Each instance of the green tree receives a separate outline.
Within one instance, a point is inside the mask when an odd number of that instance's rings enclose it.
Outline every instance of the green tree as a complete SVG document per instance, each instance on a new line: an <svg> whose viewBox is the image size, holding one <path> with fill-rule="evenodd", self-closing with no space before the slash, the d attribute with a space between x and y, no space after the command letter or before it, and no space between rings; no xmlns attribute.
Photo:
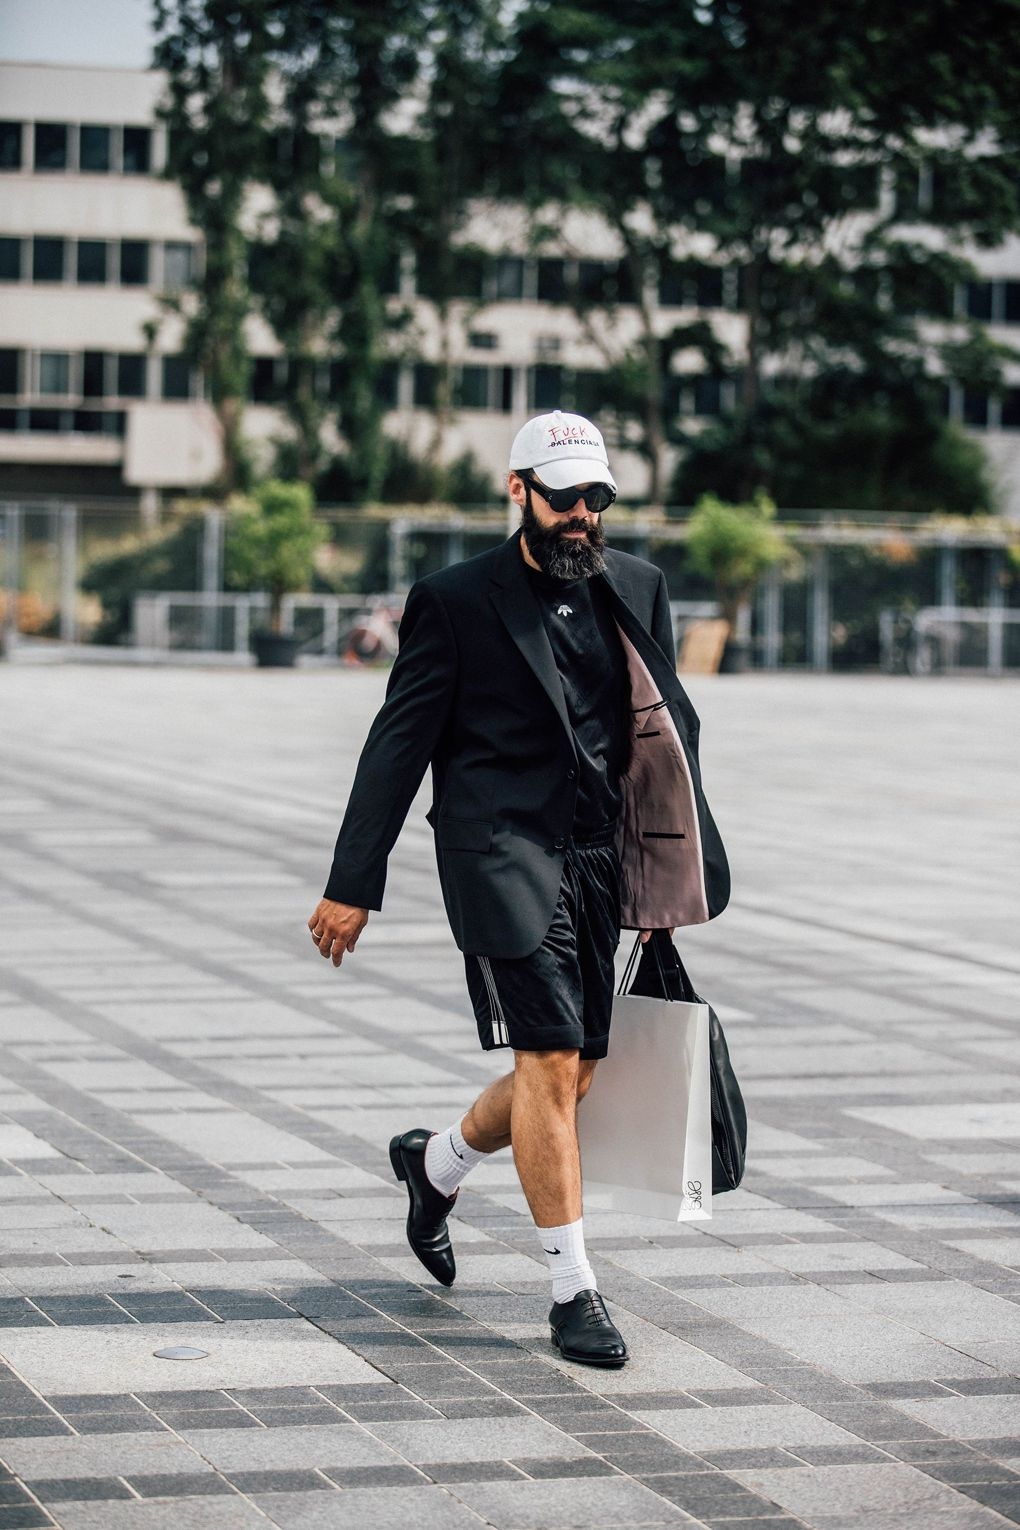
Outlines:
<svg viewBox="0 0 1020 1530"><path fill-rule="evenodd" d="M251 496L234 496L228 507L230 511L225 540L226 575L229 587L265 591L270 595L270 630L275 633L281 632L281 605L284 594L309 589L314 571L314 553L325 537L325 529L314 520L312 494L309 485L268 480L257 486Z"/></svg>
<svg viewBox="0 0 1020 1530"><path fill-rule="evenodd" d="M776 482L787 434L771 439L773 390L796 391L800 420L830 426L847 412L862 420L869 407L897 411L901 432L922 413L929 437L941 445L941 399L929 380L979 358L986 372L1003 360L976 327L948 317L948 292L969 274L968 249L999 242L1017 223L1019 55L1001 46L1020 20L1017 0L992 0L979 10L951 0L912 10L884 0L778 0L764 7L747 0L575 0L564 6L533 0L520 14L510 97L533 109L520 75L540 69L549 86L531 126L536 153L522 156L543 178L531 196L562 196L599 212L616 232L631 270L641 337L627 354L645 389L632 389L630 412L650 461L660 457L663 432L687 447L695 479L699 445L679 430L671 412L657 421L669 316L655 314L648 295L675 261L674 276L696 257L729 272L726 305L742 315L743 339L731 347L726 367L735 395L727 459L735 497ZM708 369L720 372L718 353L706 350ZM941 249L925 233L933 224L941 231ZM709 443L718 461L719 433Z"/></svg>
<svg viewBox="0 0 1020 1530"><path fill-rule="evenodd" d="M342 244L341 221L346 207L333 166L332 148L327 146L326 97L330 89L321 18L314 6L285 4L283 39L274 68L275 98L264 175L273 200L259 221L251 251L250 271L256 301L282 348L285 360L280 397L294 436L279 452L292 477L313 484L323 464L322 430L330 409L328 382L329 353L336 331L339 290L338 269Z"/></svg>
<svg viewBox="0 0 1020 1530"><path fill-rule="evenodd" d="M338 379L338 425L347 448L348 472L355 497L364 502L377 498L386 470L384 373L391 360L392 333L405 319L387 304L399 252L394 230L394 174L401 139L394 118L417 87L426 37L426 18L420 0L315 0L312 8L321 18L326 105L343 125L338 153L336 198L341 238L336 276L339 317L336 332L340 355Z"/></svg>
<svg viewBox="0 0 1020 1530"><path fill-rule="evenodd" d="M485 261L482 251L465 243L464 230L472 202L493 188L492 166L507 149L494 130L494 111L505 31L499 0L431 0L425 7L428 17L428 45L423 68L420 109L404 144L406 174L403 239L415 255L419 291L430 298L437 318L438 349L433 407L434 429L426 459L437 477L438 497L444 498L444 440L456 405L453 354L471 318L484 304Z"/></svg>
<svg viewBox="0 0 1020 1530"><path fill-rule="evenodd" d="M223 461L218 490L226 494L244 481L247 474L242 425L250 366L243 326L252 306L248 278L248 248L241 221L247 187L264 162L269 107L267 85L273 48L280 36L277 0L155 0L155 66L167 73L166 93L158 113L168 129L167 174L182 187L190 221L202 235L202 257L193 292L176 304L186 319L185 351L201 372L220 426Z"/></svg>
<svg viewBox="0 0 1020 1530"><path fill-rule="evenodd" d="M691 566L697 572L712 580L722 615L729 624L731 636L735 632L741 608L747 604L761 575L784 558L786 551L785 536L775 525L775 506L764 494L758 494L749 504L728 504L712 494L700 499L688 526L687 552Z"/></svg>

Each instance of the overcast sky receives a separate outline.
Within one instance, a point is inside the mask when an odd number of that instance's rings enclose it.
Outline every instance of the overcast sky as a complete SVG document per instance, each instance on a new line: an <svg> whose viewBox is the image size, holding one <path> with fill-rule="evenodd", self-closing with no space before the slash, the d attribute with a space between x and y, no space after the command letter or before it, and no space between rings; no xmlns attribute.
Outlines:
<svg viewBox="0 0 1020 1530"><path fill-rule="evenodd" d="M144 68L150 64L152 39L150 21L153 7L150 0L0 0L0 61L68 63Z"/></svg>

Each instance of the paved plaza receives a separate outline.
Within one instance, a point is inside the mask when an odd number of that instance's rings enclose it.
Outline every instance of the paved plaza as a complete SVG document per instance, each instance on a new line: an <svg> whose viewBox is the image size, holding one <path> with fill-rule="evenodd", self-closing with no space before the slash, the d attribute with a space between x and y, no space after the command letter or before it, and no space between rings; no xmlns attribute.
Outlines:
<svg viewBox="0 0 1020 1530"><path fill-rule="evenodd" d="M322 889L347 785L386 680L382 672L178 670L18 664L0 667L0 1430L0 1528L57 1525L66 1530L545 1530L688 1525L753 1530L989 1530L1020 1522L1020 978L1018 875L1020 683L761 674L694 681L708 794L732 857L735 896L725 916L681 939L694 978L721 1015L751 1115L747 1180L698 1225L593 1211L585 1221L599 1282L634 1357L622 1371L588 1371L560 1360L548 1341L548 1278L507 1153L466 1182L452 1227L460 1275L450 1291L432 1283L404 1243L405 1191L392 1180L386 1146L396 1130L448 1124L504 1064L479 1052L458 956L444 921L422 789L391 863L387 902L339 973L316 955L304 925ZM154 1355L179 1344L206 1352L187 1362Z"/></svg>

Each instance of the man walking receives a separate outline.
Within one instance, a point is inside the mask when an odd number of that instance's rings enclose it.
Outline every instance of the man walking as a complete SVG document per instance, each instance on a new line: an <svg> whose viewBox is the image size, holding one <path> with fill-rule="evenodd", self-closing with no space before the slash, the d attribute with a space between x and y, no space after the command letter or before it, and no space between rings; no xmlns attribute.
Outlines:
<svg viewBox="0 0 1020 1530"><path fill-rule="evenodd" d="M525 423L512 446L507 489L522 513L522 528L500 547L419 580L408 596L386 697L362 751L324 895L308 924L320 954L339 966L382 901L387 859L426 770L432 767L433 805L427 817L435 832L441 886L453 933L463 954L481 1046L513 1049L513 1070L486 1088L464 1117L438 1133L417 1127L389 1144L393 1170L409 1191L408 1240L425 1269L446 1286L456 1277L447 1221L463 1178L486 1156L510 1145L552 1280L551 1334L563 1356L579 1363L619 1367L628 1359L625 1343L606 1311L584 1245L576 1111L608 1046L616 951L621 928L648 930L703 922L722 911L730 889L725 855L700 785L697 718L677 678L666 580L654 565L606 547L601 517L617 497L602 436L590 420L557 411Z"/></svg>

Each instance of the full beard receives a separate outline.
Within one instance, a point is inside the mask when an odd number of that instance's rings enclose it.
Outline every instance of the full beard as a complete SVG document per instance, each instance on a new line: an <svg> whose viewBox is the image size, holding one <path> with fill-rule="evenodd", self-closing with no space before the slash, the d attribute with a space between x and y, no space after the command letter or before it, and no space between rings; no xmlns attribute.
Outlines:
<svg viewBox="0 0 1020 1530"><path fill-rule="evenodd" d="M605 570L604 554L605 536L601 521L587 522L573 516L547 530L539 522L533 510L529 492L522 513L522 529L526 547L542 572L550 578L566 582L591 577ZM564 537L565 532L579 529L586 533L585 540Z"/></svg>

